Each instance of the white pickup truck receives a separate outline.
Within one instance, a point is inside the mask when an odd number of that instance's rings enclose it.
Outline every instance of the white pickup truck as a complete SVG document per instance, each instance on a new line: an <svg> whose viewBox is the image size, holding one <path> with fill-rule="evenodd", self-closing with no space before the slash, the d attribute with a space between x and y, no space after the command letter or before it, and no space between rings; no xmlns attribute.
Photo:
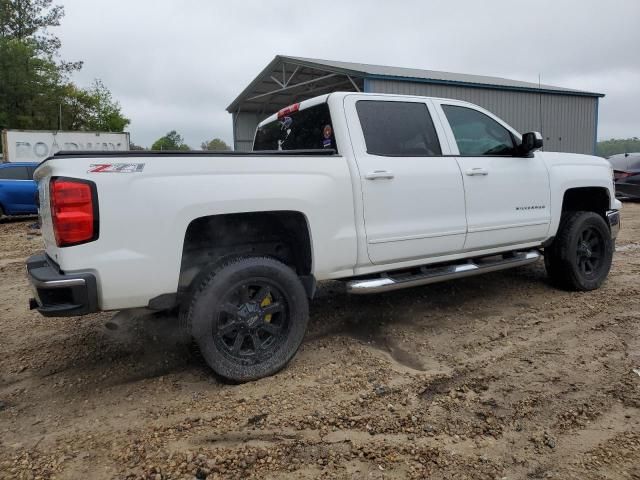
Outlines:
<svg viewBox="0 0 640 480"><path fill-rule="evenodd" d="M36 171L45 251L28 259L27 270L35 295L30 304L46 316L66 316L144 307L154 310L176 309L212 369L220 375L239 382L274 374L292 358L303 339L308 319L308 300L313 297L317 280L342 280L352 294L378 293L530 264L543 256L551 281L564 288L586 291L600 287L609 272L619 221L620 203L615 199L611 168L606 160L593 156L535 151L543 145L539 133L521 134L485 109L462 101L411 96L350 93L332 93L289 106L263 121L257 128L253 152L62 152L42 162Z"/></svg>

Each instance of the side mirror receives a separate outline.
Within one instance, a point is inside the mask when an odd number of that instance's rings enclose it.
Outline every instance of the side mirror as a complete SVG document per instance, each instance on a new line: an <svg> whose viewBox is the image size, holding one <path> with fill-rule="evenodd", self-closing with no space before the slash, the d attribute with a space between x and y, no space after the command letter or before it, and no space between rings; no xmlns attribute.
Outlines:
<svg viewBox="0 0 640 480"><path fill-rule="evenodd" d="M527 155L534 151L543 147L543 139L542 135L538 132L527 132L522 135L522 142L520 148L523 155Z"/></svg>

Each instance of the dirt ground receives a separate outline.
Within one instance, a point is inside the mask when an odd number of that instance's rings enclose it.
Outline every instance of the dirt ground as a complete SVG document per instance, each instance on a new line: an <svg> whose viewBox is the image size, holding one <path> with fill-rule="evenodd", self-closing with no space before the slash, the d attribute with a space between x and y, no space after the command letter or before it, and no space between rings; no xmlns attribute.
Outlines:
<svg viewBox="0 0 640 480"><path fill-rule="evenodd" d="M46 319L26 308L30 293L24 273L24 258L42 247L33 219L0 222L0 479L266 478L277 479L342 478L519 479L640 479L640 204L626 204L611 276L602 289L588 293L558 292L546 283L543 264L468 279L370 297L347 296L337 283L323 286L312 306L310 330L300 351L287 368L275 376L243 385L228 385L215 378L180 338L173 318L135 313L99 314L80 318Z"/></svg>

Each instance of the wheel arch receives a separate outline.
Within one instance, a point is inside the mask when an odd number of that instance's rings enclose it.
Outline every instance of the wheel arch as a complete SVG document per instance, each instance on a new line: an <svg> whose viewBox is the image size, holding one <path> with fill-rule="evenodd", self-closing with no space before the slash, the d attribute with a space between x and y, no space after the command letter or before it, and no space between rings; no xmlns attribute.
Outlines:
<svg viewBox="0 0 640 480"><path fill-rule="evenodd" d="M610 208L611 202L610 193L608 189L604 187L592 186L587 187L575 187L565 190L563 196L561 213L572 211L591 211L600 215L606 219L606 213Z"/></svg>
<svg viewBox="0 0 640 480"><path fill-rule="evenodd" d="M313 256L311 232L307 216L300 211L288 210L260 211L203 216L193 219L188 225L184 235L180 263L178 293L188 291L205 274L220 263L234 257L245 256L265 256L277 259L292 268L300 278L309 296L313 295L315 284L313 273Z"/></svg>
<svg viewBox="0 0 640 480"><path fill-rule="evenodd" d="M613 201L610 189L602 185L589 186L577 185L558 189L552 198L552 210L553 214L547 239L543 243L544 247L550 245L554 240L561 226L563 216L566 212L575 211L593 211L600 215L603 219L607 220L607 211L611 210L611 206Z"/></svg>

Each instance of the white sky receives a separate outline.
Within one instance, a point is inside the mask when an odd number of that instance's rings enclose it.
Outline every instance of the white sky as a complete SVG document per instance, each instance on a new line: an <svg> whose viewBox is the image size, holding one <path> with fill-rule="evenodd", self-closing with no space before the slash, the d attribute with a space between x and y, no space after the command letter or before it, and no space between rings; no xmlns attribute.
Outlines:
<svg viewBox="0 0 640 480"><path fill-rule="evenodd" d="M61 26L52 31L62 39L62 59L85 61L83 70L73 78L80 86L88 86L94 78L101 78L123 107L123 113L131 119L131 140L146 147L169 130L176 129L194 149L204 140L218 137L232 143L231 116L224 109L274 56L278 54L496 76L535 82L541 73L542 83L606 93L599 105L599 139L640 136L640 0L540 0L534 3L517 0L397 0L247 1L187 0L114 0L99 2L83 0L59 0L67 12Z"/></svg>

